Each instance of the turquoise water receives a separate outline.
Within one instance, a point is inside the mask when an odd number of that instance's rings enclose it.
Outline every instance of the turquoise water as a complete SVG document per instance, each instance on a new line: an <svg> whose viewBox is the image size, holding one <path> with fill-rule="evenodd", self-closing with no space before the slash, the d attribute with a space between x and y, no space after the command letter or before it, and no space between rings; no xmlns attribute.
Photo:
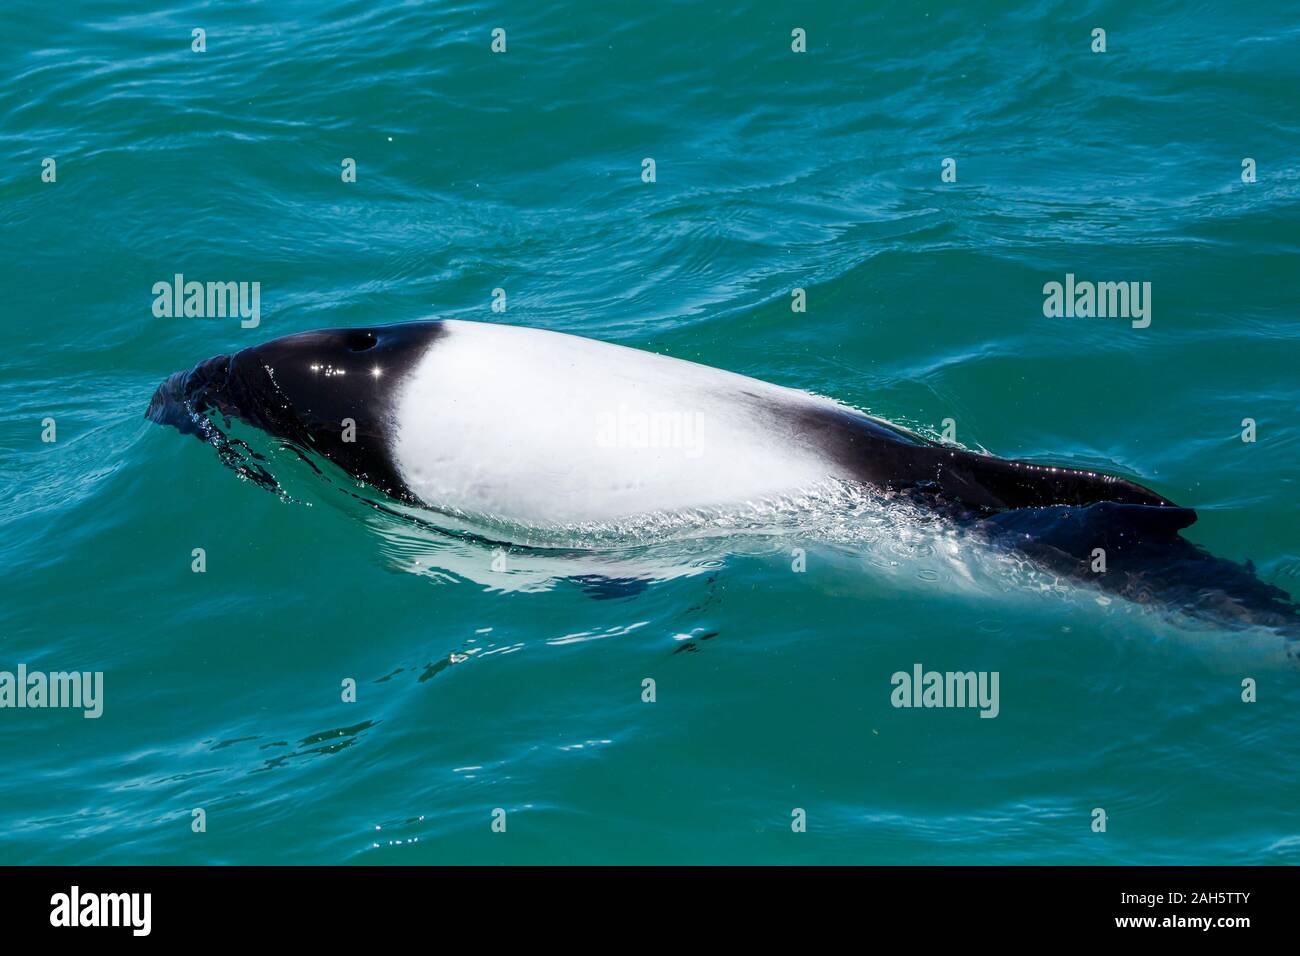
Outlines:
<svg viewBox="0 0 1300 956"><path fill-rule="evenodd" d="M141 417L161 379L206 357L301 329L442 317L514 322L650 349L831 396L936 438L949 418L965 447L1124 474L1201 513L1187 537L1300 593L1297 487L1300 9L1293 4L762 4L374 4L368 3L182 4L149 14L122 3L23 5L0 38L0 224L6 247L0 398L0 668L104 671L104 713L0 709L0 862L256 863L593 862L1297 862L1300 675L1276 634L1179 621L1162 608L1110 600L1011 555L983 551L907 516L834 499L734 517L724 529L576 540L563 552L513 550L502 573L489 547L388 519L347 496L348 482L276 459L294 495L285 501L224 469L211 449ZM892 708L890 675L925 668L1000 673L1000 714ZM260 327L242 330L236 318L156 318L151 287L179 272L192 279L261 282ZM1152 283L1152 322L1044 317L1042 286L1065 277ZM642 590L600 584L631 575L654 580ZM1107 52L1090 52L1092 28L1107 29ZM791 312L792 288L807 289L807 313ZM506 29L507 52L491 53L492 28ZM793 28L807 30L807 53L790 51ZM957 159L957 182L940 181L943 158ZM1243 678L1257 681L1258 702L1241 702ZM496 287L508 290L507 313L491 312Z"/></svg>

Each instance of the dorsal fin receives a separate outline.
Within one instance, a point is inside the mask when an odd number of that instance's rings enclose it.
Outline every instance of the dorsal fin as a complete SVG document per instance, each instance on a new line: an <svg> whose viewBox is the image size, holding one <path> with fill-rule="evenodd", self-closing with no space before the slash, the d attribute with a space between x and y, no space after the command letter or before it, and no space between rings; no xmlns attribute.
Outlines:
<svg viewBox="0 0 1300 956"><path fill-rule="evenodd" d="M796 410L794 420L802 437L839 463L847 475L876 486L938 497L963 507L992 513L1011 509L1060 506L1085 506L1102 502L1176 509L1172 501L1130 480L1098 472L998 458L939 443L882 420L848 408L817 405Z"/></svg>
<svg viewBox="0 0 1300 956"><path fill-rule="evenodd" d="M932 445L936 485L943 495L974 507L996 510L1062 505L1083 506L1103 502L1176 508L1172 501L1130 480L1093 471L1002 459L958 449Z"/></svg>

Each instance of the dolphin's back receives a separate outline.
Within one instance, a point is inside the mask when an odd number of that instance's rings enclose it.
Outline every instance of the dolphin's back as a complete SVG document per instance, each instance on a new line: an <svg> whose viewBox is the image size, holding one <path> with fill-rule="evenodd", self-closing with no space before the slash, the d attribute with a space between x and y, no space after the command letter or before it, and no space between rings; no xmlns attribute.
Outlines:
<svg viewBox="0 0 1300 956"><path fill-rule="evenodd" d="M826 398L695 363L561 333L475 322L449 321L397 389L393 405L392 456L406 488L426 505L529 522L586 522L649 512L718 506L796 491L829 479L860 481L885 489L935 496L950 504L986 512L1043 505L1082 505L1103 501L1169 507L1168 500L1129 481L1099 473L1004 460L941 445Z"/></svg>
<svg viewBox="0 0 1300 956"><path fill-rule="evenodd" d="M888 489L930 494L947 502L986 512L1058 505L1085 506L1100 502L1175 508L1170 500L1132 481L1100 472L993 457L938 443L834 402L823 406L792 410L802 430L813 437L842 475Z"/></svg>

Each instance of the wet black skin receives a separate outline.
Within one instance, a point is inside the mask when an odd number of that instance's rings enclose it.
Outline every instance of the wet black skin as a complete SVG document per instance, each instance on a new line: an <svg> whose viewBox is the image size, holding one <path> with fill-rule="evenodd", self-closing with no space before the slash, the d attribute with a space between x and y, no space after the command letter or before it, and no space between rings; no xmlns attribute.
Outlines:
<svg viewBox="0 0 1300 956"><path fill-rule="evenodd" d="M398 500L414 503L391 458L391 414L395 388L443 332L440 322L421 322L387 326L313 331L283 337L227 355L214 356L187 372L174 373L158 388L146 414L148 418L209 439L202 426L203 416L214 411L223 416L237 418L276 437L327 458L357 478ZM354 441L344 441L347 420L355 423Z"/></svg>

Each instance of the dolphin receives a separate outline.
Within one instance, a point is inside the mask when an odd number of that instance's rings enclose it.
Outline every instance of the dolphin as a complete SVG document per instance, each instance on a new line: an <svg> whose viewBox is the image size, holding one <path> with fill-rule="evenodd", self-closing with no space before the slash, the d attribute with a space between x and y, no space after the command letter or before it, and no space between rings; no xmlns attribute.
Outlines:
<svg viewBox="0 0 1300 956"><path fill-rule="evenodd" d="M1195 512L1128 478L1092 470L1005 459L940 443L831 399L696 363L569 334L493 323L443 320L301 332L209 359L167 378L155 392L145 416L208 440L235 459L216 420L238 418L304 454L319 455L387 498L404 505L533 525L581 526L646 513L715 507L786 494L830 480L854 482L939 512L1000 546L1017 549L1050 568L1139 601L1159 600L1194 614L1300 632L1300 615L1287 593L1258 579L1252 567L1213 557L1179 534L1197 520ZM252 464L248 473L270 485L274 479Z"/></svg>

